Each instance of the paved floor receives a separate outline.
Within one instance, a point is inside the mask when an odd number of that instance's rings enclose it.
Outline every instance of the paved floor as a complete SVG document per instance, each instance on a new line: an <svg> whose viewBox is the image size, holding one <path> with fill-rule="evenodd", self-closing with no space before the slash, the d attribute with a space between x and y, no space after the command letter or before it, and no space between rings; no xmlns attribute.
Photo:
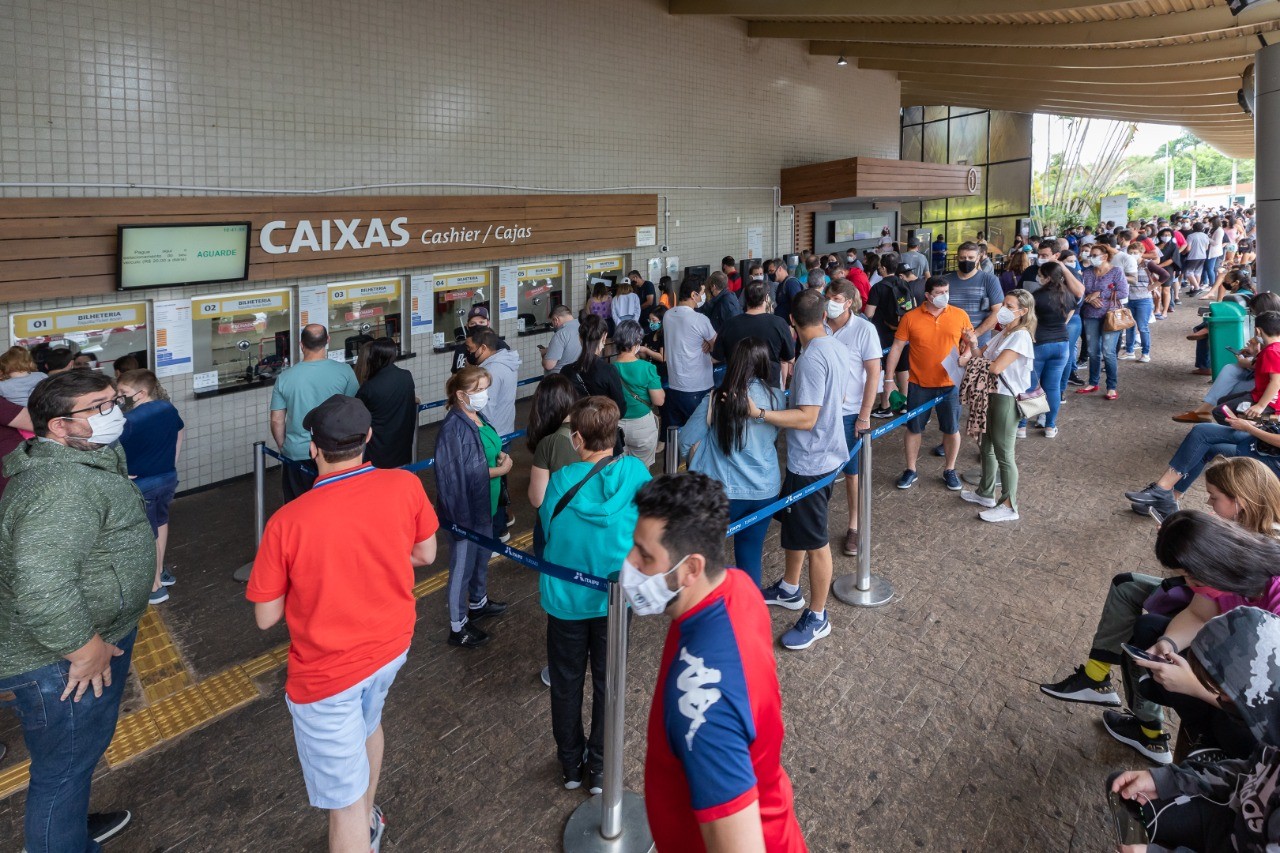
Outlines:
<svg viewBox="0 0 1280 853"><path fill-rule="evenodd" d="M1203 394L1204 379L1189 376L1192 347L1183 337L1195 320L1191 304L1157 325L1154 363L1121 362L1120 401L1069 394L1056 441L1034 434L1019 445L1022 522L990 526L939 481L941 459L923 458L920 483L905 493L892 485L902 466L899 433L879 440L875 460L874 569L891 579L898 597L882 610L858 610L832 603L832 636L804 653L777 652L787 727L784 761L793 780L800 822L813 851L1097 851L1114 849L1099 791L1107 771L1142 764L1138 756L1104 735L1097 710L1063 705L1039 694L1035 684L1066 674L1086 652L1106 583L1118 569L1154 570L1152 523L1130 513L1119 492L1144 485L1159 473L1186 429L1168 420ZM565 821L584 795L559 788L546 691L538 679L545 633L534 574L504 563L491 572L491 593L513 605L482 650L465 652L444 645L448 621L439 591L421 601L417 638L388 702L386 764L378 798L389 817L385 851L559 851ZM252 682L263 695L205 725L98 773L93 806L134 810L135 826L107 848L113 851L323 851L326 819L307 805L282 696L283 670L269 665ZM242 481L179 499L173 509L171 558L180 581L160 613L193 683L268 654L288 638L283 628L260 633L231 571L252 556L250 484ZM629 787L641 792L644 727L665 621L637 618L633 626L627 699L626 776ZM0 802L0 848L18 849L24 796L19 792ZM0 772L25 757L15 723L4 716L0 736L12 749ZM766 557L766 580L781 573L775 526ZM843 494L832 503L833 535L843 534ZM974 467L975 446L966 440L960 468ZM773 626L779 635L796 614L777 612ZM143 691L134 684L127 708L145 706ZM519 510L516 533L529 529L531 512ZM853 572L854 560L837 556L837 573ZM1204 493L1197 487L1186 503L1199 506ZM448 564L443 554L424 579Z"/></svg>

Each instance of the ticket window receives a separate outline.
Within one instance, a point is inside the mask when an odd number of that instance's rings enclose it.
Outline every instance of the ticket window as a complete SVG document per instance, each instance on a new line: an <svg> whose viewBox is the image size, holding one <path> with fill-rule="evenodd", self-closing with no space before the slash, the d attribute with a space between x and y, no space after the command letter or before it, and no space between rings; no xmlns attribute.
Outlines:
<svg viewBox="0 0 1280 853"><path fill-rule="evenodd" d="M565 302L565 262L521 266L517 268L518 308L516 327L519 336L542 334L552 331L550 320L552 309ZM509 333L505 324L502 332Z"/></svg>
<svg viewBox="0 0 1280 853"><path fill-rule="evenodd" d="M494 326L493 275L490 269L478 269L440 274L433 277L433 304L434 316L433 349L437 352L452 351L453 347L464 340L467 315L474 306L483 306L489 311L490 323Z"/></svg>
<svg viewBox="0 0 1280 853"><path fill-rule="evenodd" d="M153 364L150 347L150 323L148 302L139 302L20 313L11 316L11 338L16 345L33 349L42 344L55 348L68 348L77 354L87 354L92 360L91 366L113 376L115 360L127 355L136 358L140 368L151 368Z"/></svg>
<svg viewBox="0 0 1280 853"><path fill-rule="evenodd" d="M405 292L400 278L331 284L327 286L327 326L330 338L328 357L354 364L358 358L360 346L377 338L388 337L395 341L402 352L401 337Z"/></svg>
<svg viewBox="0 0 1280 853"><path fill-rule="evenodd" d="M605 284L611 296L616 292L617 284L625 278L628 270L629 256L623 255L613 255L587 258L585 263L586 271L586 291L583 297L583 305L585 306L593 291L594 287L597 283Z"/></svg>
<svg viewBox="0 0 1280 853"><path fill-rule="evenodd" d="M292 321L290 290L200 297L192 300L192 330L193 390L200 396L269 385L290 364L295 331Z"/></svg>

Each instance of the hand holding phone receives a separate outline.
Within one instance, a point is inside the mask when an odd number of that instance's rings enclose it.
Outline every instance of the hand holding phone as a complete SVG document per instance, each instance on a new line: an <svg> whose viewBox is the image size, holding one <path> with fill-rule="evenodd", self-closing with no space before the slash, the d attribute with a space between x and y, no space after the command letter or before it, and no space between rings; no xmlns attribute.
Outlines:
<svg viewBox="0 0 1280 853"><path fill-rule="evenodd" d="M1164 658L1152 654L1127 643L1122 643L1121 646L1124 652L1137 660L1145 661L1158 664L1168 665L1172 662Z"/></svg>

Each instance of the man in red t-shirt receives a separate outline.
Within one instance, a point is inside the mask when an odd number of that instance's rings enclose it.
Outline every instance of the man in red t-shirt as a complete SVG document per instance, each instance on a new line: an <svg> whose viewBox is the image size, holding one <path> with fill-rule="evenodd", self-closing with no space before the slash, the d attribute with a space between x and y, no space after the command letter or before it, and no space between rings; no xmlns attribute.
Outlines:
<svg viewBox="0 0 1280 853"><path fill-rule="evenodd" d="M630 552L619 579L636 616L666 613L671 617L649 720L645 766L646 814L657 850L663 853L804 853L807 849L795 815L791 783L780 761L784 731L770 620L760 589L743 571L722 568L729 505L721 484L703 474L689 472L662 476L646 484L635 497L639 515Z"/></svg>
<svg viewBox="0 0 1280 853"><path fill-rule="evenodd" d="M741 290L742 284L742 279L737 267L737 261L731 256L725 256L722 260L722 271L728 279L728 290L732 293L736 294Z"/></svg>
<svg viewBox="0 0 1280 853"><path fill-rule="evenodd" d="M1280 408L1277 404L1277 395L1280 395L1280 312L1268 311L1255 317L1255 328L1262 340L1262 346L1254 362L1255 387L1251 395L1254 404L1243 413L1248 418L1259 418L1269 407L1273 412Z"/></svg>
<svg viewBox="0 0 1280 853"><path fill-rule="evenodd" d="M371 432L368 408L354 397L334 395L307 414L302 427L311 433L310 452L319 471L313 489L285 505L267 522L246 595L255 605L256 622L264 631L285 617L291 637L285 690L310 804L329 811L330 853L366 853L379 848L386 821L374 801L383 748L381 713L387 692L406 657L416 619L414 566L428 565L435 559L437 518L417 476L399 469L377 469L361 462Z"/></svg>

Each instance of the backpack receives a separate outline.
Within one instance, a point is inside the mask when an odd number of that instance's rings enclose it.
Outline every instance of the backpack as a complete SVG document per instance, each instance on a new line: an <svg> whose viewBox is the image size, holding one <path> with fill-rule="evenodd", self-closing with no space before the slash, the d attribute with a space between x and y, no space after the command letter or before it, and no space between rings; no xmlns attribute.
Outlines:
<svg viewBox="0 0 1280 853"><path fill-rule="evenodd" d="M883 280L889 287L894 299L895 311L892 319L886 318L886 326L896 330L902 317L907 313L918 306L909 284L896 275Z"/></svg>

